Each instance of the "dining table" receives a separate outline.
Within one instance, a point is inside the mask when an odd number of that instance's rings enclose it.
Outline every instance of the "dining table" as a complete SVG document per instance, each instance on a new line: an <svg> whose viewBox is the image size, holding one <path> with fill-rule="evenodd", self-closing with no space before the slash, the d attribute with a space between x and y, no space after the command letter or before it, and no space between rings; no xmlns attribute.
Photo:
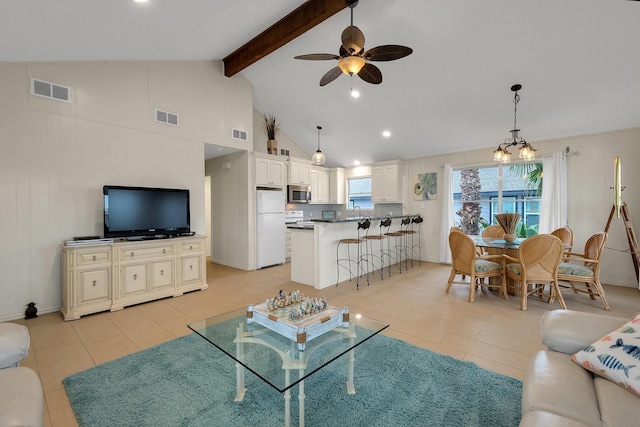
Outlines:
<svg viewBox="0 0 640 427"><path fill-rule="evenodd" d="M494 238L478 236L470 236L477 248L481 248L482 252L488 255L500 255L502 254L510 256L514 258L518 258L518 251L520 246L527 238L516 238L516 240L512 242L508 242L501 238ZM512 280L507 280L507 291L509 295L515 295L519 294L519 289ZM564 248L565 252L571 250L571 245L564 244Z"/></svg>

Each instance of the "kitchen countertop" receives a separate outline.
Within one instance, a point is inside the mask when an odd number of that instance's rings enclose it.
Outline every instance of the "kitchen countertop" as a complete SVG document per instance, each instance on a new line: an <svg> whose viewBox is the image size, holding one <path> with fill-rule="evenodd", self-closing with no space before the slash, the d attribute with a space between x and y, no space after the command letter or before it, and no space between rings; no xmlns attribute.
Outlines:
<svg viewBox="0 0 640 427"><path fill-rule="evenodd" d="M395 219L400 218L404 218L408 215L401 215L399 216L381 216L377 217L371 216L349 217L342 218L328 219L311 219L305 222L331 223L336 223L353 222L360 221L366 218L372 221L383 220L388 217Z"/></svg>

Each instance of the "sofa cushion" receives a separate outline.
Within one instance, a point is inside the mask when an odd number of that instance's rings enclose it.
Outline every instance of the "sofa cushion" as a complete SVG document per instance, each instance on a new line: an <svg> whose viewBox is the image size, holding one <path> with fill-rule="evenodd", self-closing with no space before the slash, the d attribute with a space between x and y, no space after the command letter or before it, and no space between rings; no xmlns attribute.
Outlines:
<svg viewBox="0 0 640 427"><path fill-rule="evenodd" d="M600 415L596 393L593 382L593 375L571 361L571 355L550 351L539 351L531 358L525 374L526 380L523 384L522 409L523 414L534 411L550 412L590 426L601 426Z"/></svg>
<svg viewBox="0 0 640 427"><path fill-rule="evenodd" d="M540 426L549 427L587 427L587 425L574 420L569 419L559 415L547 412L539 411L532 411L523 415L519 427L542 427Z"/></svg>
<svg viewBox="0 0 640 427"><path fill-rule="evenodd" d="M541 328L542 343L546 345L549 350L560 352L568 354L573 354L583 349L606 334L624 324L629 319L569 310L555 309L557 310L546 311L542 318Z"/></svg>
<svg viewBox="0 0 640 427"><path fill-rule="evenodd" d="M622 426L630 424L630 420L640 420L640 398L626 391L622 388L610 381L600 377L594 377L594 383L602 420L603 426Z"/></svg>
<svg viewBox="0 0 640 427"><path fill-rule="evenodd" d="M6 323L0 323L0 368L14 367L18 366L20 361L27 355L30 343L30 337L27 328L23 325L8 322Z"/></svg>
<svg viewBox="0 0 640 427"><path fill-rule="evenodd" d="M572 356L573 361L596 374L608 379L640 397L640 312L628 322Z"/></svg>
<svg viewBox="0 0 640 427"><path fill-rule="evenodd" d="M0 369L0 425L5 426L43 426L44 399L41 384L37 375L32 369L23 367Z"/></svg>

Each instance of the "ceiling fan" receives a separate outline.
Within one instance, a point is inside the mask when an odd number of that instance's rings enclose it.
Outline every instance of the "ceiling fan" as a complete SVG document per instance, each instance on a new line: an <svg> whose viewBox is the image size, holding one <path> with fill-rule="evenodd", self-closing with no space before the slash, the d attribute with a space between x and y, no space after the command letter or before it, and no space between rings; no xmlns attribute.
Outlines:
<svg viewBox="0 0 640 427"><path fill-rule="evenodd" d="M333 81L343 73L351 76L357 75L363 80L372 84L380 84L382 80L382 74L379 68L368 61L390 61L402 58L409 55L413 52L411 48L399 45L382 45L364 51L365 37L361 30L353 24L353 10L360 0L346 0L348 6L351 10L351 25L344 29L341 36L342 44L339 50L339 55L322 53L300 55L293 58L304 60L338 60L338 65L326 73L320 80L320 87Z"/></svg>

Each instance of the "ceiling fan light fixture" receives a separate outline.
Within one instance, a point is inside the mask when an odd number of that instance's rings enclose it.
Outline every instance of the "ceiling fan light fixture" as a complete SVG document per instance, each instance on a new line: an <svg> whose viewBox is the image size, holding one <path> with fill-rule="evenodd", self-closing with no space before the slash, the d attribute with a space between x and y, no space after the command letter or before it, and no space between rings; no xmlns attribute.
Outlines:
<svg viewBox="0 0 640 427"><path fill-rule="evenodd" d="M322 165L325 163L326 159L325 155L324 155L320 149L320 131L322 128L321 126L317 126L318 134L318 146L317 150L313 155L311 160L314 165Z"/></svg>
<svg viewBox="0 0 640 427"><path fill-rule="evenodd" d="M356 56L346 56L348 57L341 58L338 62L338 67L346 74L351 75L358 74L365 64L365 60L363 58Z"/></svg>

